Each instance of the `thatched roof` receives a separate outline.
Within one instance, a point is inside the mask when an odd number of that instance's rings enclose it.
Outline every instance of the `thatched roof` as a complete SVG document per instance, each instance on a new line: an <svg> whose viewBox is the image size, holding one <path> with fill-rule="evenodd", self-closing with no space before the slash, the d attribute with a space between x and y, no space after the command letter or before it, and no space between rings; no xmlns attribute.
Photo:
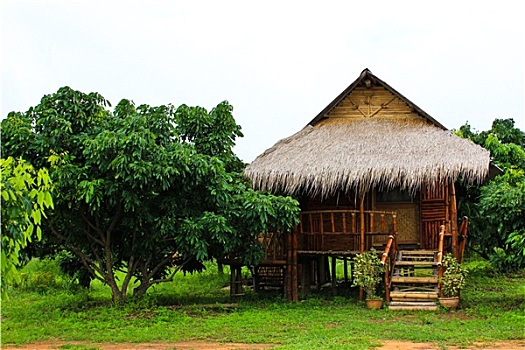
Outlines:
<svg viewBox="0 0 525 350"><path fill-rule="evenodd" d="M416 109L417 119L373 118L364 118L351 120L342 118L329 118L328 112L347 95L340 95L334 102L299 132L280 141L257 158L246 168L245 173L256 189L291 194L305 194L325 197L340 190L366 191L375 185L384 188L399 187L413 191L418 190L422 184L447 181L461 178L470 183L482 182L489 173L490 155L488 151L470 141L454 135L433 119L429 120ZM346 94L350 93L352 89L346 89Z"/></svg>

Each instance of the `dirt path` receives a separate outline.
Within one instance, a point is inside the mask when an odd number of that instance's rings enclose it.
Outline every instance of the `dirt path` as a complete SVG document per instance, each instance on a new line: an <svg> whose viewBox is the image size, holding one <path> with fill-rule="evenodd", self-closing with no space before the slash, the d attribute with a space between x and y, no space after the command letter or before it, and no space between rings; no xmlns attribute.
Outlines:
<svg viewBox="0 0 525 350"><path fill-rule="evenodd" d="M103 350L205 350L249 350L270 349L276 345L272 344L255 344L233 343L224 343L193 341L188 341L184 342L164 343L129 343L107 344L101 344L81 342L44 342L25 344L17 347L13 346L2 346L2 350L55 350L66 344L73 345L88 345ZM390 340L386 340L377 350L439 350L444 348L431 343L416 343ZM462 349L477 350L525 350L525 341L506 341L487 344L478 344L467 348L451 347L447 347L448 350L458 350Z"/></svg>

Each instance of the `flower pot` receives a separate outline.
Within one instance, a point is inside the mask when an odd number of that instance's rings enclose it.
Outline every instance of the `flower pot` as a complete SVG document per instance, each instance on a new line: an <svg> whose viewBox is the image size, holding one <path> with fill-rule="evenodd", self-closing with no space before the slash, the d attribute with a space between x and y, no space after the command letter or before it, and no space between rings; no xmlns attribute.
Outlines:
<svg viewBox="0 0 525 350"><path fill-rule="evenodd" d="M366 299L367 308L370 309L380 309L382 306L382 299Z"/></svg>
<svg viewBox="0 0 525 350"><path fill-rule="evenodd" d="M457 296L455 297L447 297L439 298L439 301L441 305L448 308L452 311L456 311L457 307L459 303L459 297Z"/></svg>

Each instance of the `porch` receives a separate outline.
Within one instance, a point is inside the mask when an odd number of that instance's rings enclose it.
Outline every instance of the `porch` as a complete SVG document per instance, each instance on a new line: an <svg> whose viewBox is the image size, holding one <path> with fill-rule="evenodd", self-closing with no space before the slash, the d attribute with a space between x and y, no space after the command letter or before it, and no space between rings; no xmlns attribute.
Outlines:
<svg viewBox="0 0 525 350"><path fill-rule="evenodd" d="M398 242L398 215L395 211L373 210L316 210L301 212L299 223L294 231L289 234L274 232L261 235L260 240L265 249L263 262L253 268L255 290L281 287L287 300L296 301L300 292L305 295L313 287L319 290L322 285L331 284L332 294L336 295L337 277L336 270L337 260L342 261L345 283L352 280L351 259L357 254L375 247L387 268L384 281L387 301L390 301L390 290L395 262L400 252L415 251L421 251L420 246ZM450 222L441 226L435 247L427 247L426 251L442 258L444 252L452 251L454 231ZM465 246L468 220L464 220L455 241L459 241L458 254L461 260ZM433 266L440 266L440 262L436 260Z"/></svg>

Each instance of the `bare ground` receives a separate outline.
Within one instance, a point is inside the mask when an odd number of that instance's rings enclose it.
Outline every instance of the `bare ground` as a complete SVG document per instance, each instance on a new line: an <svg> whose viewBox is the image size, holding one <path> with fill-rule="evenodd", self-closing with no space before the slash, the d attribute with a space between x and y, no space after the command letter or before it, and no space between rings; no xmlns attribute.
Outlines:
<svg viewBox="0 0 525 350"><path fill-rule="evenodd" d="M0 347L5 350L55 350L66 344L92 346L104 350L209 350L247 350L270 349L277 344L255 344L233 343L225 343L194 341L186 341L184 342L162 343L130 343L104 344L80 342L42 342L26 344L18 346L9 345ZM462 349L477 350L516 350L525 349L525 340L521 341L502 341L490 343L480 343L466 348L462 348L453 346L447 346L447 350L458 350ZM391 340L387 340L376 350L438 350L443 348L432 343L417 343Z"/></svg>

